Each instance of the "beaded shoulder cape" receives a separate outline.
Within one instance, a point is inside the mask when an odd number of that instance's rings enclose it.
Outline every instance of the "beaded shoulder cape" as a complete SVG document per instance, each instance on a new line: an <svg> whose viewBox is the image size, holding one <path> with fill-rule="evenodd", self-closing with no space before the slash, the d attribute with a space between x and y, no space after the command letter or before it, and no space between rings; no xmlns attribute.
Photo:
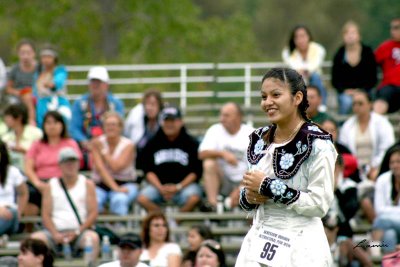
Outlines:
<svg viewBox="0 0 400 267"><path fill-rule="evenodd" d="M308 158L312 150L313 142L316 138L333 141L331 135L312 122L305 122L293 139L286 144L275 149L273 153L273 163L272 161L275 177L282 179L289 179L295 175L304 161ZM275 124L259 128L249 135L250 141L247 151L247 158L249 163L253 165L257 164L264 155L266 151L273 141L274 134L277 126Z"/></svg>

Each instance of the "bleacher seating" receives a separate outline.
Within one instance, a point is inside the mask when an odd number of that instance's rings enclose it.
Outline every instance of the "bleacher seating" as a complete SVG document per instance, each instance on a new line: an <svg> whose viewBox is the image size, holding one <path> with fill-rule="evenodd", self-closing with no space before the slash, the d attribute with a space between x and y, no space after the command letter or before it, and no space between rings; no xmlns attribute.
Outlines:
<svg viewBox="0 0 400 267"><path fill-rule="evenodd" d="M184 120L189 131L200 139L210 125L218 121L218 112L223 102L227 100L237 101L243 104L243 108L246 114L245 121L252 124L256 127L264 125L266 121L266 116L259 108L259 93L258 88L261 77L260 71L283 64L279 62L273 63L244 63L203 65L205 71L217 70L248 70L250 65L250 73L243 71L244 75L219 76L215 74L209 74L205 76L190 76L183 72L191 69L185 65L172 64L174 70L180 71L180 76L168 79L164 77L156 78L123 78L113 79L113 71L136 71L168 69L160 64L154 65L154 68L149 65L142 65L142 69L138 65L118 66L106 66L111 72L112 86L125 86L124 88L118 88L114 93L125 101L127 111L137 103L141 97L143 86L151 84L179 84L180 90L168 91L163 95L169 101L178 100L185 114ZM174 237L179 240L183 249L187 248L187 244L181 239L187 233L190 223L201 222L211 225L212 231L222 241L222 247L229 253L228 263L231 267L240 247L240 242L231 242L245 235L250 227L248 215L244 212L233 211L221 214L196 212L190 213L171 213L167 214L168 219L179 220L181 224L172 228L171 232ZM72 77L69 81L69 98L73 100L86 91L86 79L82 78L90 66L69 66L68 70L73 73ZM132 214L126 216L102 215L98 216L98 223L125 223L129 226L124 231L140 232L140 222L144 219L142 214ZM18 251L18 242L28 234L18 234L11 236L8 248L0 248L0 256L7 255L16 255ZM235 89L225 90L221 89L205 90L201 92L193 90L187 90L187 86L196 83L202 85L206 84L211 86L216 82L224 88L226 84L232 85ZM340 122L344 121L348 116L340 116L333 112L336 108L336 95L333 89L328 85L329 98L328 103L328 111ZM363 236L371 229L371 225L363 223L354 228L356 235ZM70 262L58 260L55 266L83 266L81 260L75 260ZM389 116L398 137L400 116L396 113ZM26 217L21 218L21 223L40 223L42 219L38 216ZM127 86L139 86L137 92L126 89ZM325 67L329 72L330 62L326 62ZM329 84L329 75L325 75L324 79ZM373 259L379 267L380 259ZM205 101L196 101L203 97Z"/></svg>

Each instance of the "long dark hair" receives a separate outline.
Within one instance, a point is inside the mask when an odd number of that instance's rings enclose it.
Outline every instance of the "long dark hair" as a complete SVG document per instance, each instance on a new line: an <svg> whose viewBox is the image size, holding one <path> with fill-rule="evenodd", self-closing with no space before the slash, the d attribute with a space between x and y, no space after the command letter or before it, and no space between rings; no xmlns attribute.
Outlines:
<svg viewBox="0 0 400 267"><path fill-rule="evenodd" d="M8 151L6 145L3 141L0 140L0 183L3 187L5 185L7 177L8 171L8 167L10 163L10 161Z"/></svg>
<svg viewBox="0 0 400 267"><path fill-rule="evenodd" d="M296 31L300 29L304 29L309 37L309 39L310 43L313 39L310 31L308 27L304 25L296 25L291 32L289 40L289 49L291 54L295 49L296 48L295 41L294 42Z"/></svg>
<svg viewBox="0 0 400 267"><path fill-rule="evenodd" d="M145 248L148 248L150 244L150 226L151 222L155 219L162 219L167 226L167 232L166 239L163 241L168 242L169 240L170 230L168 224L168 222L163 212L152 212L147 215L147 216L143 221L142 228L141 237Z"/></svg>
<svg viewBox="0 0 400 267"><path fill-rule="evenodd" d="M272 68L266 73L262 79L262 83L267 79L272 78L277 79L284 83L288 85L290 89L293 96L300 91L303 95L302 102L298 105L298 110L302 118L307 121L310 121L306 114L306 111L309 105L307 98L307 92L305 83L302 77L299 73L292 69L288 68Z"/></svg>
<svg viewBox="0 0 400 267"><path fill-rule="evenodd" d="M21 252L25 252L28 251L32 252L35 256L43 255L43 262L42 266L47 267L53 267L54 258L52 253L51 251L45 243L41 240L31 238L27 238L21 242L20 249Z"/></svg>
<svg viewBox="0 0 400 267"><path fill-rule="evenodd" d="M161 93L160 92L158 89L151 88L147 90L146 90L143 95L142 100L142 104L144 105L146 101L149 97L154 97L157 101L159 107L160 113L164 106L164 105Z"/></svg>
<svg viewBox="0 0 400 267"><path fill-rule="evenodd" d="M226 264L225 254L224 251L221 246L217 241L211 239L207 239L201 243L199 250L200 250L201 247L206 247L212 251L218 257L219 265L220 267L224 267L228 266Z"/></svg>
<svg viewBox="0 0 400 267"><path fill-rule="evenodd" d="M393 173L391 179L391 181L392 190L391 191L391 199L393 203L393 205L397 205L395 202L396 199L399 192L396 188L396 178ZM388 151L389 155L389 167L390 165L390 159L395 153L399 153L400 155L400 145L396 145L398 146L395 146ZM398 180L400 177L397 177Z"/></svg>
<svg viewBox="0 0 400 267"><path fill-rule="evenodd" d="M67 138L68 138L68 135L67 126L64 120L64 119L60 113L56 111L50 111L46 113L43 120L43 124L42 128L43 132L42 142L47 143L48 143L48 136L45 130L45 124L47 119L51 117L52 118L58 122L59 122L62 124L62 128L61 137L62 139Z"/></svg>
<svg viewBox="0 0 400 267"><path fill-rule="evenodd" d="M210 228L208 226L201 224L197 225L193 225L191 228L191 229L196 231L202 238L204 240L209 239L213 239L213 235Z"/></svg>

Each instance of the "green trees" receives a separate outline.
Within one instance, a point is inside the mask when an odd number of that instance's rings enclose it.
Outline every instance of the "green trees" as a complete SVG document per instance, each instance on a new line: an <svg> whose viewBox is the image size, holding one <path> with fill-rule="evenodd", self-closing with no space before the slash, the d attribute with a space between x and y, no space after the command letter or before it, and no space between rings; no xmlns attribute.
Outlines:
<svg viewBox="0 0 400 267"><path fill-rule="evenodd" d="M328 51L328 57L331 56L341 41L340 29L344 22L351 18L360 23L364 41L374 46L389 36L388 24L391 17L400 14L400 2L396 0L304 0L300 1L286 0L275 1L253 0L160 0L60 0L56 1L28 0L6 1L0 3L0 55L8 65L15 61L14 47L20 38L29 37L39 45L49 42L56 45L60 51L61 62L68 64L88 64L121 63L130 64L180 62L224 62L280 60L280 53L288 38L288 31L297 23L307 24L311 29L316 40L324 45Z"/></svg>

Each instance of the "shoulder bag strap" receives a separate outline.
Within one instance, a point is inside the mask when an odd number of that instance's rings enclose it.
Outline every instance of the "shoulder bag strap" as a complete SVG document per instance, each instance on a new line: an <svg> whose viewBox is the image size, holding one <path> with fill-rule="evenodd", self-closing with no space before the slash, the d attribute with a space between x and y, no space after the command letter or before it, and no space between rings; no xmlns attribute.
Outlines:
<svg viewBox="0 0 400 267"><path fill-rule="evenodd" d="M62 179L63 178L59 178L59 180L63 189L65 193L69 203L72 208L79 223L81 226L82 222L81 219L75 206L70 196Z"/></svg>

